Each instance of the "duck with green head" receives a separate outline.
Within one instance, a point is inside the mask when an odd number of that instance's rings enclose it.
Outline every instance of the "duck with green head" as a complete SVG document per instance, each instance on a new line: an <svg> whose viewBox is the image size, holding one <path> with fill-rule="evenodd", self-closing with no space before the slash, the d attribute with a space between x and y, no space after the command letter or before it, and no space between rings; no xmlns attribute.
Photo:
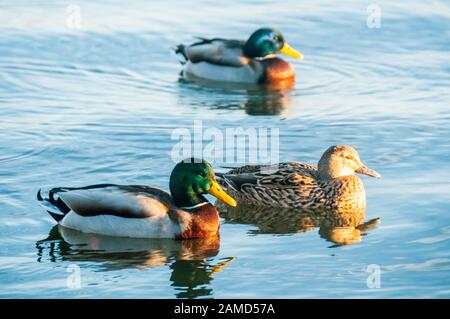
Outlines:
<svg viewBox="0 0 450 319"><path fill-rule="evenodd" d="M264 84L272 86L291 86L295 80L295 70L289 63L277 57L276 54L284 54L297 59L303 59L302 55L288 45L280 31L272 28L262 28L257 30L245 41L218 38L208 39L200 38L200 41L189 45L181 44L177 46L176 53L182 54L185 59L183 74L189 78L198 78L216 81L241 83L260 84Z"/></svg>
<svg viewBox="0 0 450 319"><path fill-rule="evenodd" d="M114 236L141 238L172 238L176 239L199 238L218 236L220 221L216 208L203 196L208 193L231 206L236 206L236 201L223 191L216 180L214 170L207 161L191 158L178 163L174 168L170 177L170 194L158 188L140 185L127 185L101 184L78 188L62 187L52 188L44 198L39 190L37 197L50 214L60 225L83 232Z"/></svg>

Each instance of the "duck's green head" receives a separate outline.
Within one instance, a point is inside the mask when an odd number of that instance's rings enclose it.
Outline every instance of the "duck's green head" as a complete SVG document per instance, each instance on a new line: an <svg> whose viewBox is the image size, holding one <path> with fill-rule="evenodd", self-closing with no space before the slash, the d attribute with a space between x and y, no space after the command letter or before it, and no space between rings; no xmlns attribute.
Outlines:
<svg viewBox="0 0 450 319"><path fill-rule="evenodd" d="M175 166L171 174L169 184L172 197L174 198L175 204L180 207L190 207L207 201L202 194L210 194L229 205L233 207L237 205L235 200L226 193L221 187L216 180L214 171L211 165L206 161L194 158L190 158L182 161Z"/></svg>
<svg viewBox="0 0 450 319"><path fill-rule="evenodd" d="M288 55L295 58L300 59L304 58L301 54L292 48L288 45L280 31L272 28L261 28L254 32L247 41L244 46L244 52L245 56L252 58L263 58L270 55L279 54L277 53Z"/></svg>

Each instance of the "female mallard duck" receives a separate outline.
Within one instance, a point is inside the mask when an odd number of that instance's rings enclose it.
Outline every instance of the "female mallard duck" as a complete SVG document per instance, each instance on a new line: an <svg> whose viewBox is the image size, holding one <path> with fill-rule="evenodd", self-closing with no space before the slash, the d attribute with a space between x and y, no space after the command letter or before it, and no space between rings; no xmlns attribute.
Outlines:
<svg viewBox="0 0 450 319"><path fill-rule="evenodd" d="M294 162L279 163L275 171L271 167L249 165L233 169L226 174L216 174L221 177L220 181L230 195L235 197L240 203L261 206L309 209L318 210L322 209L334 211L352 210L365 211L365 191L362 181L353 174L357 173L379 178L380 176L377 172L363 165L356 150L349 146L331 146L324 153L318 163L318 167L306 164Z"/></svg>
<svg viewBox="0 0 450 319"><path fill-rule="evenodd" d="M302 55L290 47L285 41L281 33L277 30L270 28L261 28L254 32L247 41L220 39L222 38L207 39L201 38L200 41L190 45L179 44L175 52L183 55L187 62L184 68L184 73L188 76L192 76L209 80L243 83L277 85L285 83L287 86L295 81L295 70L290 64L274 55L280 53L296 58L302 59Z"/></svg>
<svg viewBox="0 0 450 319"><path fill-rule="evenodd" d="M208 162L196 159L187 159L177 164L171 173L169 185L171 194L154 187L135 185L119 185L109 184L95 185L79 188L58 187L50 190L47 198L41 197L41 191L37 193L38 200L43 202L49 210L50 215L61 225L84 232L113 236L141 238L173 238L177 239L202 238L218 235L220 222L217 209L202 195L208 193L231 206L236 206L235 200L225 193L216 181L213 169Z"/></svg>

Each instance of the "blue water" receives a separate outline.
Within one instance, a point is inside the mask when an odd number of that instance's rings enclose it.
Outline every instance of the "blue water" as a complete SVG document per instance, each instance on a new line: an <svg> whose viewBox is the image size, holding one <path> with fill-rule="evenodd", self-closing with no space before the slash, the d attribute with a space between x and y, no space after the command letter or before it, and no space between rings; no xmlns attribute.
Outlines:
<svg viewBox="0 0 450 319"><path fill-rule="evenodd" d="M317 1L313 4L301 4L297 1L229 1L218 6L211 1L184 2L112 1L77 1L75 7L56 1L1 1L0 6L0 297L34 297L229 298L348 298L450 298L450 4L446 1L410 1L399 4L379 0L381 28L369 28L367 22L369 1ZM219 128L260 127L278 128L280 133L279 160L295 160L315 164L324 150L332 144L354 145L364 162L383 176L379 180L363 177L367 194L366 220L379 217L381 222L350 245L337 245L315 228L305 231L264 231L258 223L223 218L220 242L183 243L164 240L126 240L78 234L62 236L54 222L37 203L34 196L40 187L89 185L99 182L145 184L168 188L168 177L174 164L170 155L175 142L171 137L174 128L192 128L194 119L203 121L203 126ZM211 86L179 81L180 64L171 50L178 43L192 41L193 36L245 38L255 29L267 25L279 28L292 46L304 54L304 61L289 60L297 70L296 89L279 92ZM379 267L379 285L375 287L367 284L372 263ZM66 283L74 268L80 272L81 283L75 287ZM70 19L79 8L80 24Z"/></svg>

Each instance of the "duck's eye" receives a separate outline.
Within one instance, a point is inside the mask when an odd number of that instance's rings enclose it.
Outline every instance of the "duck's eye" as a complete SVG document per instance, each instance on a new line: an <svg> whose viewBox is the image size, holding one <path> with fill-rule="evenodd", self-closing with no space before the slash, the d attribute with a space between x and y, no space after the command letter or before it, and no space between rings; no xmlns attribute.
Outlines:
<svg viewBox="0 0 450 319"><path fill-rule="evenodd" d="M353 157L349 156L345 156L345 159L353 161L351 160L354 160Z"/></svg>
<svg viewBox="0 0 450 319"><path fill-rule="evenodd" d="M202 171L198 173L199 176L204 177L206 176L206 172Z"/></svg>

